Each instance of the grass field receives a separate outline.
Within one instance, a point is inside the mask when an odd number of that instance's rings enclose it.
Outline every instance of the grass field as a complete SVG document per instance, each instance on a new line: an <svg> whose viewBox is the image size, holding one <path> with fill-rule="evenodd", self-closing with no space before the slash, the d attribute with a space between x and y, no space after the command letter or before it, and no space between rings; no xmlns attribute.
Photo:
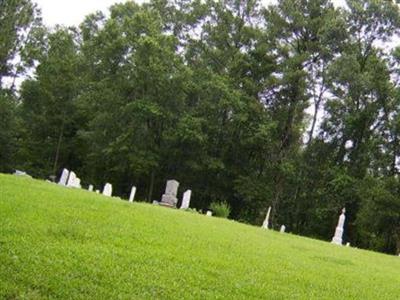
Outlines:
<svg viewBox="0 0 400 300"><path fill-rule="evenodd" d="M0 299L400 299L400 258L338 246L323 242L275 232L216 218L139 203L132 204L113 198L108 198L82 190L73 190L37 180L4 175L0 175Z"/></svg>

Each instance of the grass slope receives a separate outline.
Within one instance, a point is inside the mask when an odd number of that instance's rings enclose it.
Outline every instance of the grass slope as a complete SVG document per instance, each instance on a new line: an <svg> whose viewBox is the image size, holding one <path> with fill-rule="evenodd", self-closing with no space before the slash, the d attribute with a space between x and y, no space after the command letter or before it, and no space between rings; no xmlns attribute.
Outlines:
<svg viewBox="0 0 400 300"><path fill-rule="evenodd" d="M48 183L19 177L0 175L0 299L196 299L398 299L400 295L400 258L348 248L286 234L282 234L225 220L139 203L132 204L81 190L72 190Z"/></svg>

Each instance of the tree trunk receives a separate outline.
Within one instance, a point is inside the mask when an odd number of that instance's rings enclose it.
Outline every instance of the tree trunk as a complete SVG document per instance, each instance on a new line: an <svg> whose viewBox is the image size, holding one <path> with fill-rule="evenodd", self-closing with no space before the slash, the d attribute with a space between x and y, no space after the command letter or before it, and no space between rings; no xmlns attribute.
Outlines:
<svg viewBox="0 0 400 300"><path fill-rule="evenodd" d="M322 93L321 93L318 100L316 102L314 106L315 111L314 112L313 117L312 124L311 128L309 132L309 136L308 138L307 145L308 147L311 143L312 142L315 129L317 121L318 112L320 108L320 104L322 99Z"/></svg>
<svg viewBox="0 0 400 300"><path fill-rule="evenodd" d="M399 233L395 235L396 241L396 255L399 255L400 257L400 230L396 231Z"/></svg>
<svg viewBox="0 0 400 300"><path fill-rule="evenodd" d="M153 171L152 169L150 177L150 182L148 194L148 199L146 199L150 202L152 201L154 185L155 173L154 169Z"/></svg>
<svg viewBox="0 0 400 300"><path fill-rule="evenodd" d="M283 190L283 186L284 180L280 174L278 174L277 177L275 187L276 185L276 189L274 198L272 202L272 209L270 219L271 228L273 228L275 224L276 226L277 220L276 222L277 217L277 214L279 210L279 205L280 203Z"/></svg>
<svg viewBox="0 0 400 300"><path fill-rule="evenodd" d="M309 132L309 137L307 142L307 146L310 145L313 139L313 137L314 133L318 118L318 113L320 109L321 104L323 99L324 94L326 90L324 87L322 87L320 88L318 96L314 89L313 95L314 101L314 108L315 110L313 116L312 124L311 128ZM322 85L324 85L324 81L323 79Z"/></svg>
<svg viewBox="0 0 400 300"><path fill-rule="evenodd" d="M62 140L64 129L65 123L64 119L63 119L59 135L57 145L55 157L54 162L52 175L56 175L56 174L58 163L60 151Z"/></svg>

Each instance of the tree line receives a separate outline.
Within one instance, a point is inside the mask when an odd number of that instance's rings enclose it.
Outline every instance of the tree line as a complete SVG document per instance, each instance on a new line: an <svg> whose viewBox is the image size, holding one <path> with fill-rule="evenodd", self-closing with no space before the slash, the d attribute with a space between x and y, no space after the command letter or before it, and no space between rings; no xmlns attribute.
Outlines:
<svg viewBox="0 0 400 300"><path fill-rule="evenodd" d="M22 169L39 178L58 176L64 167L76 171L86 184L102 185L111 182L117 195L127 195L133 183L138 187L138 198L149 201L160 198L167 179L177 179L181 184L180 190L193 189L192 206L203 210L216 201L226 201L232 209L231 218L251 224L261 224L268 208L272 206L271 220L275 229L284 223L290 232L327 240L331 238L341 209L346 206L347 214L345 240L358 247L390 253L400 253L400 187L399 174L400 103L399 74L400 51L394 45L400 29L399 9L393 1L375 0L347 0L345 7L335 7L330 0L279 0L276 5L264 6L257 0L153 0L141 5L131 2L113 5L107 14L96 12L87 16L79 26L47 28L41 22L40 11L31 0L0 1L0 172Z"/></svg>

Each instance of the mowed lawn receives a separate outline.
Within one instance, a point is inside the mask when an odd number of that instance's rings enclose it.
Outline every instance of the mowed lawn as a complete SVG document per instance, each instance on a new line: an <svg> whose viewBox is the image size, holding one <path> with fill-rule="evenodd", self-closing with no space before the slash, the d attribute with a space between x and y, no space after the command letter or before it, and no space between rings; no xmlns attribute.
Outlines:
<svg viewBox="0 0 400 300"><path fill-rule="evenodd" d="M109 198L82 190L75 190L36 180L0 174L0 299L400 299L400 258L376 253L338 246L323 242L275 232L230 221L141 203L131 204L116 198Z"/></svg>

